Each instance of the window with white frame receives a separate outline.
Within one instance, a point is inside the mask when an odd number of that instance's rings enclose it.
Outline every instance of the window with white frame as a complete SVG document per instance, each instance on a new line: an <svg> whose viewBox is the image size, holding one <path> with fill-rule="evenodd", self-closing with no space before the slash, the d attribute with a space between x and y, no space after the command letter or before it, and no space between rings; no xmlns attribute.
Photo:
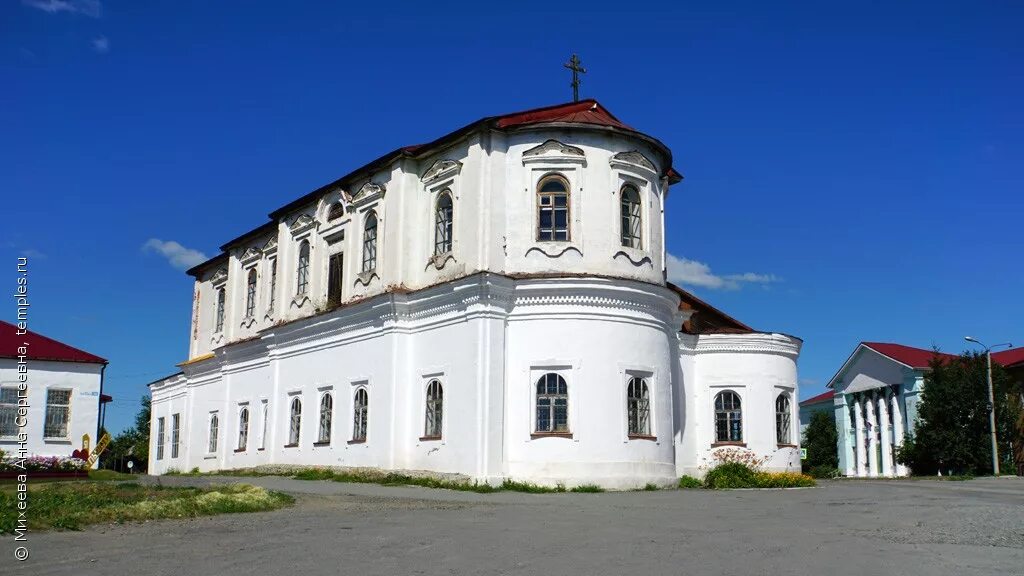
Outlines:
<svg viewBox="0 0 1024 576"><path fill-rule="evenodd" d="M209 424L208 453L216 453L218 448L219 428L219 417L217 412L210 413Z"/></svg>
<svg viewBox="0 0 1024 576"><path fill-rule="evenodd" d="M297 265L296 294L303 295L307 293L309 280L310 246L308 241L304 240L300 243L299 255Z"/></svg>
<svg viewBox="0 0 1024 576"><path fill-rule="evenodd" d="M621 246L641 249L641 204L639 190L633 184L625 184L621 190Z"/></svg>
<svg viewBox="0 0 1024 576"><path fill-rule="evenodd" d="M450 190L446 189L439 194L436 205L435 214L435 239L434 254L439 255L451 252L452 248L453 220L453 205L452 196Z"/></svg>
<svg viewBox="0 0 1024 576"><path fill-rule="evenodd" d="M18 390L16 387L2 387L0 390L0 437L16 437L18 433L17 416Z"/></svg>
<svg viewBox="0 0 1024 576"><path fill-rule="evenodd" d="M157 440L156 447L156 459L161 461L164 457L165 431L165 418L160 416L157 420L157 432L156 436Z"/></svg>
<svg viewBox="0 0 1024 576"><path fill-rule="evenodd" d="M171 458L177 458L179 454L180 426L180 413L176 413L172 415L171 434Z"/></svg>
<svg viewBox="0 0 1024 576"><path fill-rule="evenodd" d="M47 389L44 430L44 438L51 439L65 439L69 437L68 428L70 419L71 399L72 390L64 389Z"/></svg>
<svg viewBox="0 0 1024 576"><path fill-rule="evenodd" d="M788 394L784 393L780 393L777 398L775 403L776 415L776 422L777 444L792 444L791 433L791 419L790 400Z"/></svg>
<svg viewBox="0 0 1024 576"><path fill-rule="evenodd" d="M368 394L365 388L360 387L355 393L353 408L353 427L352 442L361 442L365 441L367 436L368 414Z"/></svg>
<svg viewBox="0 0 1024 576"><path fill-rule="evenodd" d="M443 411L443 387L441 383L438 379L433 379L428 382L426 390L425 423L424 438L440 438L442 435Z"/></svg>
<svg viewBox="0 0 1024 576"><path fill-rule="evenodd" d="M245 316L248 318L255 316L257 287L257 273L255 267L249 270L247 277L246 303Z"/></svg>
<svg viewBox="0 0 1024 576"><path fill-rule="evenodd" d="M714 402L716 442L743 442L741 398L733 391L724 391L717 394Z"/></svg>
<svg viewBox="0 0 1024 576"><path fill-rule="evenodd" d="M650 436L650 402L648 386L644 378L634 376L629 379L627 386L627 410L628 434L635 436Z"/></svg>
<svg viewBox="0 0 1024 576"><path fill-rule="evenodd" d="M288 447L298 446L300 437L301 425L301 415L302 411L301 400L299 397L295 397L291 400L289 415L289 440Z"/></svg>
<svg viewBox="0 0 1024 576"><path fill-rule="evenodd" d="M262 421L259 450L265 449L267 436L268 435L269 407L268 401L264 400L262 403Z"/></svg>
<svg viewBox="0 0 1024 576"><path fill-rule="evenodd" d="M247 449L247 445L249 432L249 410L248 406L242 406L239 412L238 427L238 440L237 451L244 451Z"/></svg>
<svg viewBox="0 0 1024 576"><path fill-rule="evenodd" d="M226 291L224 287L217 289L216 310L215 332L222 332L224 327L225 315Z"/></svg>
<svg viewBox="0 0 1024 576"><path fill-rule="evenodd" d="M333 407L333 397L330 392L326 392L321 396L320 407L320 412L318 438L318 443L325 444L330 443L332 427Z"/></svg>
<svg viewBox="0 0 1024 576"><path fill-rule="evenodd" d="M378 227L378 220L375 212L371 210L366 214L364 225L363 240L362 263L362 272L368 272L375 270L377 265L377 249Z"/></svg>
<svg viewBox="0 0 1024 576"><path fill-rule="evenodd" d="M550 175L542 178L538 186L537 199L538 205L538 224L537 241L566 241L570 240L569 217L569 184L561 175Z"/></svg>
<svg viewBox="0 0 1024 576"><path fill-rule="evenodd" d="M536 418L535 433L567 433L569 429L568 424L568 399L567 384L564 378L556 373L546 373L536 381Z"/></svg>

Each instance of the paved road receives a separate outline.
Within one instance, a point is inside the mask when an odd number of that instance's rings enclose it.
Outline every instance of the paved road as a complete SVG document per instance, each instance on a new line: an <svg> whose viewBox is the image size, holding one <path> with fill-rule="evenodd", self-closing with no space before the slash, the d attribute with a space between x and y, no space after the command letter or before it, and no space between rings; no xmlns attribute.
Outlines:
<svg viewBox="0 0 1024 576"><path fill-rule="evenodd" d="M780 491L681 491L589 494L477 494L415 488L299 481L270 477L244 481L297 494L297 506L281 511L118 526L98 526L86 532L35 533L30 537L31 560L17 564L11 559L12 541L0 544L0 574L85 574L320 575L504 574L556 576L643 575L823 575L827 576L1024 574L1024 479L1005 478L955 482L919 481L827 481L815 489ZM202 484L230 479L177 477L162 482Z"/></svg>

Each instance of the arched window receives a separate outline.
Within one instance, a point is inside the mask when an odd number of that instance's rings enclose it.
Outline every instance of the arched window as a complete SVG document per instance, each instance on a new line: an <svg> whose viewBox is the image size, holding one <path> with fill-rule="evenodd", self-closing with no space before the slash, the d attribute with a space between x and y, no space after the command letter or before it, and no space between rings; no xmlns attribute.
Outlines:
<svg viewBox="0 0 1024 576"><path fill-rule="evenodd" d="M788 395L784 393L780 393L775 402L776 417L777 444L791 444L791 425L790 402Z"/></svg>
<svg viewBox="0 0 1024 576"><path fill-rule="evenodd" d="M742 414L740 397L732 391L722 391L715 398L715 418L716 442L742 442Z"/></svg>
<svg viewBox="0 0 1024 576"><path fill-rule="evenodd" d="M650 435L650 425L649 421L650 405L648 387L644 378L636 377L631 377L628 382L627 389L627 407L628 433L632 435L645 436Z"/></svg>
<svg viewBox="0 0 1024 576"><path fill-rule="evenodd" d="M249 411L248 407L242 407L239 413L239 432L237 449L244 452L247 448L249 421Z"/></svg>
<svg viewBox="0 0 1024 576"><path fill-rule="evenodd" d="M256 301L257 273L255 267L249 270L247 277L246 308L246 316L247 318L255 316Z"/></svg>
<svg viewBox="0 0 1024 576"><path fill-rule="evenodd" d="M569 187L567 182L562 176L552 175L542 179L538 186L538 229L537 240L542 241L568 241L570 236L569 229Z"/></svg>
<svg viewBox="0 0 1024 576"><path fill-rule="evenodd" d="M219 419L217 413L212 413L209 422L209 431L208 452L213 453L217 452L219 431Z"/></svg>
<svg viewBox="0 0 1024 576"><path fill-rule="evenodd" d="M445 254L452 251L453 211L453 204L451 194L449 190L445 190L440 193L437 201L435 213L435 255Z"/></svg>
<svg viewBox="0 0 1024 576"><path fill-rule="evenodd" d="M443 388L441 383L438 379L433 379L428 383L426 391L426 401L425 426L424 437L429 438L440 438L442 434L443 408Z"/></svg>
<svg viewBox="0 0 1024 576"><path fill-rule="evenodd" d="M276 300L277 267L277 262L276 258L272 258L269 260L270 274L269 299L268 309L271 313L273 312Z"/></svg>
<svg viewBox="0 0 1024 576"><path fill-rule="evenodd" d="M262 403L262 419L260 441L259 449L265 449L268 432L268 426L269 404L265 399Z"/></svg>
<svg viewBox="0 0 1024 576"><path fill-rule="evenodd" d="M376 269L377 261L377 245L378 221L375 212L371 211L367 214L364 224L362 262L362 272L368 272Z"/></svg>
<svg viewBox="0 0 1024 576"><path fill-rule="evenodd" d="M308 241L303 240L300 246L297 267L297 275L296 294L301 295L306 294L308 289L309 279L310 246Z"/></svg>
<svg viewBox="0 0 1024 576"><path fill-rule="evenodd" d="M217 289L216 314L216 323L215 332L222 332L224 327L225 315L226 292L224 287Z"/></svg>
<svg viewBox="0 0 1024 576"><path fill-rule="evenodd" d="M291 400L290 409L289 436L289 446L296 446L299 444L301 425L301 416L302 408L300 398L296 397Z"/></svg>
<svg viewBox="0 0 1024 576"><path fill-rule="evenodd" d="M636 187L629 183L621 188L621 242L622 246L641 249L641 211L640 194Z"/></svg>
<svg viewBox="0 0 1024 576"><path fill-rule="evenodd" d="M540 433L563 433L568 432L568 403L567 384L563 377L555 373L547 373L539 378L536 384L536 423L535 432Z"/></svg>
<svg viewBox="0 0 1024 576"><path fill-rule="evenodd" d="M344 216L345 209L342 203L339 201L332 204L329 209L327 217L329 222L340 218Z"/></svg>
<svg viewBox="0 0 1024 576"><path fill-rule="evenodd" d="M320 404L320 413L318 439L318 443L329 443L331 438L333 398L331 392L323 393Z"/></svg>
<svg viewBox="0 0 1024 576"><path fill-rule="evenodd" d="M354 400L353 429L352 441L357 442L362 442L366 440L367 434L368 412L368 395L365 388L359 388L355 394Z"/></svg>

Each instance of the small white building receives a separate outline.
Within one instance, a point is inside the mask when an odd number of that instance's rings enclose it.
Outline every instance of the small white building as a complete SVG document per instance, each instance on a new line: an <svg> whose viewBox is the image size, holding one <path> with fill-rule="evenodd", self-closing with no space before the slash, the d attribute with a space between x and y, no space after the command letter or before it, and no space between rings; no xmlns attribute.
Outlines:
<svg viewBox="0 0 1024 576"><path fill-rule="evenodd" d="M188 357L180 373L152 384L151 472L240 468L266 464L323 465L457 473L492 484L508 478L548 484L599 484L613 489L672 483L681 474L702 474L716 450L727 447L751 450L774 470L799 470L796 364L802 341L783 334L755 331L665 281L664 204L670 186L681 181L665 144L624 124L593 100L482 119L422 146L400 148L270 213L270 221L224 244L221 254L189 271L195 278Z"/></svg>
<svg viewBox="0 0 1024 576"><path fill-rule="evenodd" d="M23 449L26 456L48 456L71 457L74 451L82 448L82 437L88 433L91 447L95 445L101 421L102 406L111 399L102 392L103 373L107 364L105 359L33 332L19 329L17 325L0 321L0 450L17 456Z"/></svg>

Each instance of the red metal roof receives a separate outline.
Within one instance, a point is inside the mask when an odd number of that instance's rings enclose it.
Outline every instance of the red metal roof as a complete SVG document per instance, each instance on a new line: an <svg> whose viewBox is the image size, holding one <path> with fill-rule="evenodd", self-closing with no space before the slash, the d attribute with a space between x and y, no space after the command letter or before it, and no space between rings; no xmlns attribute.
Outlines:
<svg viewBox="0 0 1024 576"><path fill-rule="evenodd" d="M834 397L834 390L828 390L828 391L812 397L800 402L800 406L815 404L824 402L830 400Z"/></svg>
<svg viewBox="0 0 1024 576"><path fill-rule="evenodd" d="M1024 363L1024 347L1019 347L997 352L992 354L992 360L997 363L1005 367L1013 366L1019 364Z"/></svg>
<svg viewBox="0 0 1024 576"><path fill-rule="evenodd" d="M108 360L39 334L29 331L24 334L17 334L17 327L7 322L0 320L0 358L18 358L18 348L27 344L27 359L88 363L106 364Z"/></svg>
<svg viewBox="0 0 1024 576"><path fill-rule="evenodd" d="M931 361L936 354L934 350L923 349L892 343L862 342L863 345L885 356L911 367L915 369L928 369ZM946 361L952 360L958 357L953 355L939 352L937 356Z"/></svg>
<svg viewBox="0 0 1024 576"><path fill-rule="evenodd" d="M497 118L496 124L497 128L507 128L539 123L561 122L590 124L608 126L629 130L635 130L621 122L596 101L589 99L578 102L562 104L505 115Z"/></svg>

